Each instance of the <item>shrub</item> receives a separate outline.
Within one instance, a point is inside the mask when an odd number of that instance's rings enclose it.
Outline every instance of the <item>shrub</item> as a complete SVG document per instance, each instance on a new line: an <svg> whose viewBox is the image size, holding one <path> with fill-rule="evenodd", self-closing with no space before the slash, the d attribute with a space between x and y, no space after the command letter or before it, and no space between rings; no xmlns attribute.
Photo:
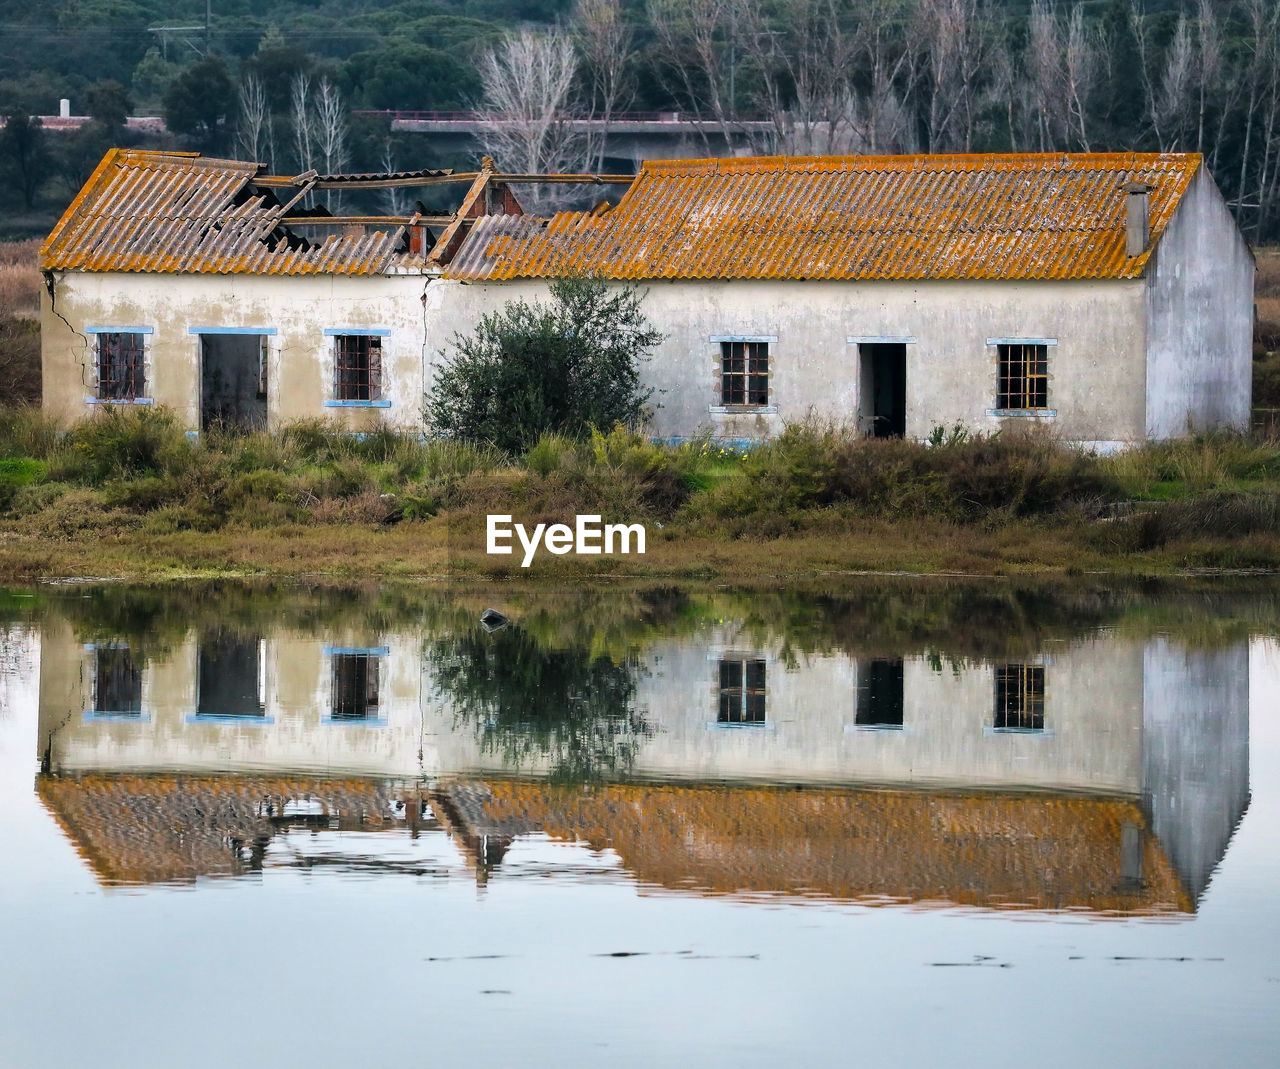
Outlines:
<svg viewBox="0 0 1280 1069"><path fill-rule="evenodd" d="M97 481L113 478L126 478L143 474L175 474L185 469L191 461L193 447L174 414L165 408L104 406L104 410L74 426L67 434L65 451L60 453L54 466L61 472Z"/></svg>
<svg viewBox="0 0 1280 1069"><path fill-rule="evenodd" d="M648 323L641 310L642 295L633 288L613 288L597 279L563 278L550 283L551 304L515 301L481 319L472 337L455 336L455 354L439 374L423 411L426 424L445 437L485 442L516 455L531 449L544 431L581 435L591 426L636 425L642 418L648 393L641 389L638 364L662 338Z"/></svg>

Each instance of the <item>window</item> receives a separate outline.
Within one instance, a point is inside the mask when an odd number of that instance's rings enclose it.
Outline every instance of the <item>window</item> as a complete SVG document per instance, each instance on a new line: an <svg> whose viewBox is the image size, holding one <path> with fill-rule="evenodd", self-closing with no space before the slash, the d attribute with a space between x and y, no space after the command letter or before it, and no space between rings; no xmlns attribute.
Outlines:
<svg viewBox="0 0 1280 1069"><path fill-rule="evenodd" d="M1044 731L1045 671L1043 665L1008 664L995 668L995 717L994 728L998 731Z"/></svg>
<svg viewBox="0 0 1280 1069"><path fill-rule="evenodd" d="M144 334L129 332L99 332L97 336L97 396L99 400L114 401L129 401L145 396Z"/></svg>
<svg viewBox="0 0 1280 1069"><path fill-rule="evenodd" d="M1047 346L1042 343L1010 343L998 343L998 385L997 408L1001 410L1039 410L1048 408Z"/></svg>
<svg viewBox="0 0 1280 1069"><path fill-rule="evenodd" d="M765 724L765 660L734 658L719 661L719 700L717 724Z"/></svg>
<svg viewBox="0 0 1280 1069"><path fill-rule="evenodd" d="M332 695L331 718L337 721L357 721L377 719L379 700L379 660L376 654L369 652L332 654Z"/></svg>
<svg viewBox="0 0 1280 1069"><path fill-rule="evenodd" d="M352 334L337 334L335 338L335 380L334 395L336 400L352 402L375 402L381 400L382 386L381 337L374 335Z"/></svg>
<svg viewBox="0 0 1280 1069"><path fill-rule="evenodd" d="M197 717L263 717L265 712L265 644L259 637L220 632L206 636L201 643L198 656Z"/></svg>
<svg viewBox="0 0 1280 1069"><path fill-rule="evenodd" d="M904 716L904 697L903 686L904 664L903 659L891 660L875 660L859 663L858 670L857 701L855 724L859 727L876 728L902 728Z"/></svg>
<svg viewBox="0 0 1280 1069"><path fill-rule="evenodd" d="M128 647L123 645L98 646L95 651L94 696L93 707L94 713L141 716L141 669L134 661Z"/></svg>
<svg viewBox="0 0 1280 1069"><path fill-rule="evenodd" d="M721 341L721 404L725 406L763 406L768 404L769 343L765 341Z"/></svg>

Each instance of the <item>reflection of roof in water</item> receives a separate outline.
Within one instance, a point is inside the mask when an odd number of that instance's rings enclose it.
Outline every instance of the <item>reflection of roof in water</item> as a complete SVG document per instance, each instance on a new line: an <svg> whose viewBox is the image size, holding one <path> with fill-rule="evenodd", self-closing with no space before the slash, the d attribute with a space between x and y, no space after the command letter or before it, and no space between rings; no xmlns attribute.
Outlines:
<svg viewBox="0 0 1280 1069"><path fill-rule="evenodd" d="M701 894L771 894L844 900L951 903L992 908L1073 909L1096 914L1190 912L1195 908L1136 803L1125 799L1067 796L707 786L629 785L562 787L540 782L499 781L453 785L433 794L433 807L466 851L475 857L476 843L502 844L533 831L614 851L639 881L678 892ZM40 776L37 792L104 883L155 883L245 871L241 850L270 838L286 815L286 804L306 801L326 818L315 826L373 830L405 828L390 809L398 793L382 781L268 776ZM1139 831L1142 878L1127 881L1122 871L1122 840L1126 823ZM501 859L501 848L482 857L486 870Z"/></svg>
<svg viewBox="0 0 1280 1069"><path fill-rule="evenodd" d="M310 802L325 816L337 818L338 827L371 830L396 826L391 814L392 795L381 782L357 779L319 779L306 777L205 775L87 775L76 777L39 776L37 793L103 882L137 884L188 881L200 876L233 875L246 870L238 846L270 838L278 828L274 821L287 815L289 803Z"/></svg>

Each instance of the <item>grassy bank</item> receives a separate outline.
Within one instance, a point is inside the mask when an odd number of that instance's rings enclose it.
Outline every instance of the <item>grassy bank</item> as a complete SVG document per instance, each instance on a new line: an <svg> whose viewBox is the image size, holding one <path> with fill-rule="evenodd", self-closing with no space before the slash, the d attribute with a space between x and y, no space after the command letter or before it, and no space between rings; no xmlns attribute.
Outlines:
<svg viewBox="0 0 1280 1069"><path fill-rule="evenodd" d="M837 428L800 426L745 455L703 441L663 448L622 430L579 441L548 435L524 456L508 457L487 447L418 439L387 430L356 439L319 420L295 424L274 435L205 435L197 444L165 410L109 410L71 428L57 428L32 409L0 410L0 578L260 574L527 576L569 579L591 575L740 579L863 570L989 574L1166 573L1187 570L1280 569L1280 440L1215 435L1148 447L1113 457L1094 457L1035 433L981 438L940 430L930 444L860 439ZM600 513L609 522L644 523L649 534L645 556L585 558L540 554L528 572L514 558L484 555L485 516L505 512L527 524L571 521L577 513Z"/></svg>

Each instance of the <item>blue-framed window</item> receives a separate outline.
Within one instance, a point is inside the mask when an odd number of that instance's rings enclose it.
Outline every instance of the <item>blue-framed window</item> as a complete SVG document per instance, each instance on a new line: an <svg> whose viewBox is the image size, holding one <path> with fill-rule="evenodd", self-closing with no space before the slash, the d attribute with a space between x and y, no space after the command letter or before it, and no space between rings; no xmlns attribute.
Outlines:
<svg viewBox="0 0 1280 1069"><path fill-rule="evenodd" d="M387 328L367 328L346 327L325 329L325 335L332 339L334 375L332 399L325 402L326 407L390 407L390 402L384 398L382 339L391 333Z"/></svg>
<svg viewBox="0 0 1280 1069"><path fill-rule="evenodd" d="M215 632L202 638L197 653L197 696L195 714L187 719L194 722L219 721L260 724L273 722L266 715L266 667L265 642L261 637L230 632Z"/></svg>
<svg viewBox="0 0 1280 1069"><path fill-rule="evenodd" d="M766 661L758 657L729 655L721 658L718 665L717 724L727 726L759 726L766 724Z"/></svg>
<svg viewBox="0 0 1280 1069"><path fill-rule="evenodd" d="M86 719L117 719L142 720L142 672L140 664L127 644L114 642L87 646L86 651L91 658L92 674L92 695L90 708L86 710Z"/></svg>
<svg viewBox="0 0 1280 1069"><path fill-rule="evenodd" d="M325 720L330 723L380 725L386 722L382 715L383 663L389 652L388 647L326 647L325 652L330 659L331 677L331 691L329 715Z"/></svg>
<svg viewBox="0 0 1280 1069"><path fill-rule="evenodd" d="M94 336L94 396L86 399L89 403L118 404L147 404L152 402L147 395L146 340L153 328L141 326L104 327L95 326L87 328L86 333Z"/></svg>
<svg viewBox="0 0 1280 1069"><path fill-rule="evenodd" d="M1044 664L1013 663L995 666L994 720L993 729L998 732L1042 733L1045 728L1045 668Z"/></svg>

